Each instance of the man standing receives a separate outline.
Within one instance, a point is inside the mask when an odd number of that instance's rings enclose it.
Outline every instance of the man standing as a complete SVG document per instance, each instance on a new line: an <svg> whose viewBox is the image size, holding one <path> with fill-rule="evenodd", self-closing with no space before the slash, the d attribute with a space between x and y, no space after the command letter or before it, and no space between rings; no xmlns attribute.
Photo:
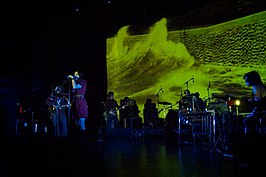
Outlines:
<svg viewBox="0 0 266 177"><path fill-rule="evenodd" d="M106 125L107 131L113 128L117 128L119 127L119 123L118 119L117 110L119 107L118 103L114 98L114 92L110 91L107 95L107 98L104 105L104 117L106 121Z"/></svg>
<svg viewBox="0 0 266 177"><path fill-rule="evenodd" d="M52 120L53 124L53 135L57 137L66 137L68 132L67 129L67 124L66 109L60 107L60 98L56 96L54 96L53 91L50 96L46 99L46 104L48 107L48 108L50 115L50 119Z"/></svg>

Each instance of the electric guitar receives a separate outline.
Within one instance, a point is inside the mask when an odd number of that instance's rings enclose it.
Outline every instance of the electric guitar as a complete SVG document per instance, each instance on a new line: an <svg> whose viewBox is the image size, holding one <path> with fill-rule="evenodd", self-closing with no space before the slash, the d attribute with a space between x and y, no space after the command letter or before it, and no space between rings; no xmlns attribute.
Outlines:
<svg viewBox="0 0 266 177"><path fill-rule="evenodd" d="M124 105L116 109L111 110L108 112L109 111L105 111L103 115L106 119L108 116L109 115L112 114L110 115L115 115L118 113L116 112L122 109L124 109L128 106L130 105Z"/></svg>
<svg viewBox="0 0 266 177"><path fill-rule="evenodd" d="M109 111L109 114L116 115L118 113L116 112L122 109L124 109L129 105L124 105L116 109L114 109Z"/></svg>

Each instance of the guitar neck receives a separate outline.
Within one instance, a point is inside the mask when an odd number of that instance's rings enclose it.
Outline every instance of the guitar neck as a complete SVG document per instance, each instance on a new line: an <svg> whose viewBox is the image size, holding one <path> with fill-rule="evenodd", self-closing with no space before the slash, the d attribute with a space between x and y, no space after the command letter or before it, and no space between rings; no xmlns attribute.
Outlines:
<svg viewBox="0 0 266 177"><path fill-rule="evenodd" d="M110 111L109 112L109 113L114 114L118 111L125 108L127 106L123 106L118 108L117 108Z"/></svg>

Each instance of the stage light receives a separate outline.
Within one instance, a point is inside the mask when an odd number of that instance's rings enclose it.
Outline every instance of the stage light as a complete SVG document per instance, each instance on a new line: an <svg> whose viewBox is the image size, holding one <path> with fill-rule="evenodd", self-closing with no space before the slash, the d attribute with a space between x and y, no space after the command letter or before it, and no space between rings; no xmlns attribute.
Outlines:
<svg viewBox="0 0 266 177"><path fill-rule="evenodd" d="M240 105L240 100L235 100L235 105L238 106Z"/></svg>
<svg viewBox="0 0 266 177"><path fill-rule="evenodd" d="M228 106L234 106L232 105L239 106L240 104L240 100L230 100L226 102Z"/></svg>

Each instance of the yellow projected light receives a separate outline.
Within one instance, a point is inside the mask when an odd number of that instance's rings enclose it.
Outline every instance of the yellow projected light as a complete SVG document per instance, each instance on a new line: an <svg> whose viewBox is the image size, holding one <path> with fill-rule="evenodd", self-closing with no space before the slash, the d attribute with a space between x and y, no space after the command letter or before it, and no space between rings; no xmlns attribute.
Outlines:
<svg viewBox="0 0 266 177"><path fill-rule="evenodd" d="M125 97L135 100L140 110L140 117L143 117L143 112L144 104L147 98L151 98L152 102L156 103L158 111L163 110L159 114L159 118L165 118L169 111L178 111L181 98L184 90L188 89L192 93L199 92L201 97L206 102L207 106L212 103L221 102L220 98L213 98L211 94L216 93L227 95L237 98L244 96L250 95L251 88L246 86L243 79L243 75L247 72L254 70L259 72L263 80L266 80L266 71L265 62L266 54L264 50L265 46L266 12L261 13L213 26L201 28L189 29L169 32L167 29L167 19L163 18L152 26L148 34L132 36L128 35L128 26L121 28L115 37L107 39L107 89L115 93L118 102ZM164 102L169 104L158 104Z"/></svg>

